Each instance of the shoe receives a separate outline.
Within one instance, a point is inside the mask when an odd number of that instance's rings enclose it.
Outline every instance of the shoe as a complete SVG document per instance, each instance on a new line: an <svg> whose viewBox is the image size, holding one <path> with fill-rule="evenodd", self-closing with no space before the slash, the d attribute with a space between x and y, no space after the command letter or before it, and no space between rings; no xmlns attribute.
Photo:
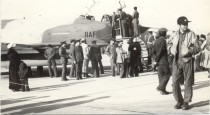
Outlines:
<svg viewBox="0 0 210 115"><path fill-rule="evenodd" d="M184 102L184 104L182 106L182 110L188 110L189 108L188 102Z"/></svg>
<svg viewBox="0 0 210 115"><path fill-rule="evenodd" d="M90 75L89 76L87 72L86 74L86 78L92 77Z"/></svg>
<svg viewBox="0 0 210 115"><path fill-rule="evenodd" d="M170 93L168 92L163 90L159 90L162 95L168 95Z"/></svg>
<svg viewBox="0 0 210 115"><path fill-rule="evenodd" d="M156 90L159 91L161 90L157 87Z"/></svg>
<svg viewBox="0 0 210 115"><path fill-rule="evenodd" d="M181 109L183 102L177 102L177 103L174 107L174 109Z"/></svg>
<svg viewBox="0 0 210 115"><path fill-rule="evenodd" d="M62 81L67 81L68 79L67 78L63 78L63 79L60 80Z"/></svg>

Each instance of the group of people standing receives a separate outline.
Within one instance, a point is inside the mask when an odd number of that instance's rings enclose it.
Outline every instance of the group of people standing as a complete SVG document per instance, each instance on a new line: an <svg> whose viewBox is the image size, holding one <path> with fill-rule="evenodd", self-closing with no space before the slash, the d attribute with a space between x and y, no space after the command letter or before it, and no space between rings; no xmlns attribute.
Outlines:
<svg viewBox="0 0 210 115"><path fill-rule="evenodd" d="M139 35L139 12L137 11L137 7L134 7L134 11L132 15L128 14L121 9L123 8L119 8L116 13L114 11L113 13L111 22L112 28L112 37L115 38L117 34L120 34L121 32L122 37L138 37ZM120 27L120 33L116 31L118 27L119 29Z"/></svg>
<svg viewBox="0 0 210 115"><path fill-rule="evenodd" d="M59 52L60 60L62 64L62 75L61 79L62 81L66 81L67 80L66 75L67 77L67 67L68 59L70 59L72 60L71 65L69 77L76 77L78 81L79 80L82 79L82 75L84 77L99 77L101 73L102 74L104 74L103 63L102 65L101 59L102 59L100 47L96 44L96 40L93 40L91 46L88 45L86 41L87 40L83 38L78 40L73 39L69 42L71 42L69 52L67 52L66 47L66 42L61 42L61 47L60 45ZM56 52L55 48L52 47L52 45L48 45L48 47L45 51L45 57L47 58L48 62L48 68L50 77L53 77L52 68L51 70L51 65L53 65L54 71L54 76L58 76L57 74L57 70L55 60L55 52ZM91 61L92 67L91 72L87 71L90 69L88 69L89 61ZM91 76L87 75L90 73L94 75ZM100 74L99 73L99 65L100 67Z"/></svg>
<svg viewBox="0 0 210 115"><path fill-rule="evenodd" d="M176 109L188 110L190 108L189 104L192 100L193 94L194 74L194 56L198 54L200 52L205 52L205 57L203 66L206 68L210 68L210 54L209 56L210 46L210 34L206 35L208 36L206 41L201 45L199 45L199 40L194 32L189 29L188 28L188 24L190 21L184 16L182 16L177 19L177 23L179 27L179 29L173 33L170 37L168 41L172 43L172 47L171 47L169 52L170 52L173 58L172 67L172 72L170 72L168 60L167 47L166 37L166 33L164 32L160 32L164 30L159 30L159 37L155 40L154 45L154 49L153 53L155 54L155 63L157 63L158 67L158 71L159 85L157 88L158 92L159 91L163 94L168 94L170 93L166 91L166 86L170 77L170 73L172 73L172 79L173 95L177 103L174 107ZM179 86L183 84L184 86L184 96L182 96L181 90L181 86Z"/></svg>

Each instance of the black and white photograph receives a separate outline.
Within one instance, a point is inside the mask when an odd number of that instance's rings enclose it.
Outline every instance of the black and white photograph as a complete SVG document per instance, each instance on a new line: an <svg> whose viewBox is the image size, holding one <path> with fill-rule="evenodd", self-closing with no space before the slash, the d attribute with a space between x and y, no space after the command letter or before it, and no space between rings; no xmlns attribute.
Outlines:
<svg viewBox="0 0 210 115"><path fill-rule="evenodd" d="M0 109L0 114L5 115L45 115L98 114L118 114L161 115L210 115L210 24L208 23L210 19L210 0L0 0L0 14L1 24L0 36L1 46Z"/></svg>

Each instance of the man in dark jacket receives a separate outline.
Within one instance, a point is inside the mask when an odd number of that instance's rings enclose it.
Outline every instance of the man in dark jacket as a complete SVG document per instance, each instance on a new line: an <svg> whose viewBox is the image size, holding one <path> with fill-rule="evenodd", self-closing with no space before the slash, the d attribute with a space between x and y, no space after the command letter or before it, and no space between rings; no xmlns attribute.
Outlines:
<svg viewBox="0 0 210 115"><path fill-rule="evenodd" d="M141 50L141 46L140 45L137 41L137 38L133 38L130 40L132 40L129 46L128 50L130 53L130 67L131 65L130 70L130 76L133 77L135 76L136 77L138 76L139 70L138 71L139 62L140 58L139 58L141 54L140 55Z"/></svg>
<svg viewBox="0 0 210 115"><path fill-rule="evenodd" d="M7 54L9 61L9 89L11 89L13 91L19 91L20 89L20 80L18 74L20 61L20 57L18 53L12 48L16 46L16 44L11 43L6 47L8 48L8 52Z"/></svg>
<svg viewBox="0 0 210 115"><path fill-rule="evenodd" d="M118 9L119 15L119 19L121 23L121 27L122 31L121 29L122 35L123 37L127 37L128 35L127 25L126 20L127 16L125 12L121 10L123 9L120 9L122 8Z"/></svg>
<svg viewBox="0 0 210 115"><path fill-rule="evenodd" d="M59 49L59 54L61 58L62 68L62 76L61 80L63 81L67 81L66 74L67 65L68 61L67 58L68 56L66 50L66 42L64 41L65 42L61 42L61 47Z"/></svg>
<svg viewBox="0 0 210 115"><path fill-rule="evenodd" d="M83 79L82 78L82 68L84 57L82 47L80 45L80 40L77 40L75 46L74 52L73 53L72 58L74 61L72 62L76 64L76 74L77 80Z"/></svg>
<svg viewBox="0 0 210 115"><path fill-rule="evenodd" d="M100 48L97 44L96 46L96 40L94 40L93 39L92 44L90 48L89 56L91 60L92 64L92 68L94 76L92 77L99 77L99 70L98 63L101 57L100 58L101 55Z"/></svg>
<svg viewBox="0 0 210 115"><path fill-rule="evenodd" d="M72 63L70 70L70 74L69 77L75 77L76 66L75 63L73 63L75 61L72 57L75 47L75 39L73 39L69 42L71 42L70 49L70 51L69 56L72 61Z"/></svg>
<svg viewBox="0 0 210 115"><path fill-rule="evenodd" d="M48 71L51 78L53 77L52 70L51 66L53 65L54 75L56 78L58 76L57 71L56 63L55 60L55 56L56 52L55 47L54 49L50 43L45 51L44 55L47 59L48 65Z"/></svg>
<svg viewBox="0 0 210 115"><path fill-rule="evenodd" d="M166 86L169 80L170 76L170 71L167 52L166 40L165 40L167 29L163 28L161 28L157 31L159 32L159 36L154 43L154 48L155 62L157 63L158 67L158 72L159 84L157 88L157 89L162 95L166 95L170 93L166 91Z"/></svg>

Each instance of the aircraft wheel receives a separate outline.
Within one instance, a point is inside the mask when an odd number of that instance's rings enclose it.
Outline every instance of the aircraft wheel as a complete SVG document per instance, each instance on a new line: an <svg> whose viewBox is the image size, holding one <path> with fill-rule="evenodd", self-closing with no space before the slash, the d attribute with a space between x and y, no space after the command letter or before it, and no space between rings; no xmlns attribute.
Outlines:
<svg viewBox="0 0 210 115"><path fill-rule="evenodd" d="M37 72L38 76L41 76L43 73L43 66L37 66Z"/></svg>

